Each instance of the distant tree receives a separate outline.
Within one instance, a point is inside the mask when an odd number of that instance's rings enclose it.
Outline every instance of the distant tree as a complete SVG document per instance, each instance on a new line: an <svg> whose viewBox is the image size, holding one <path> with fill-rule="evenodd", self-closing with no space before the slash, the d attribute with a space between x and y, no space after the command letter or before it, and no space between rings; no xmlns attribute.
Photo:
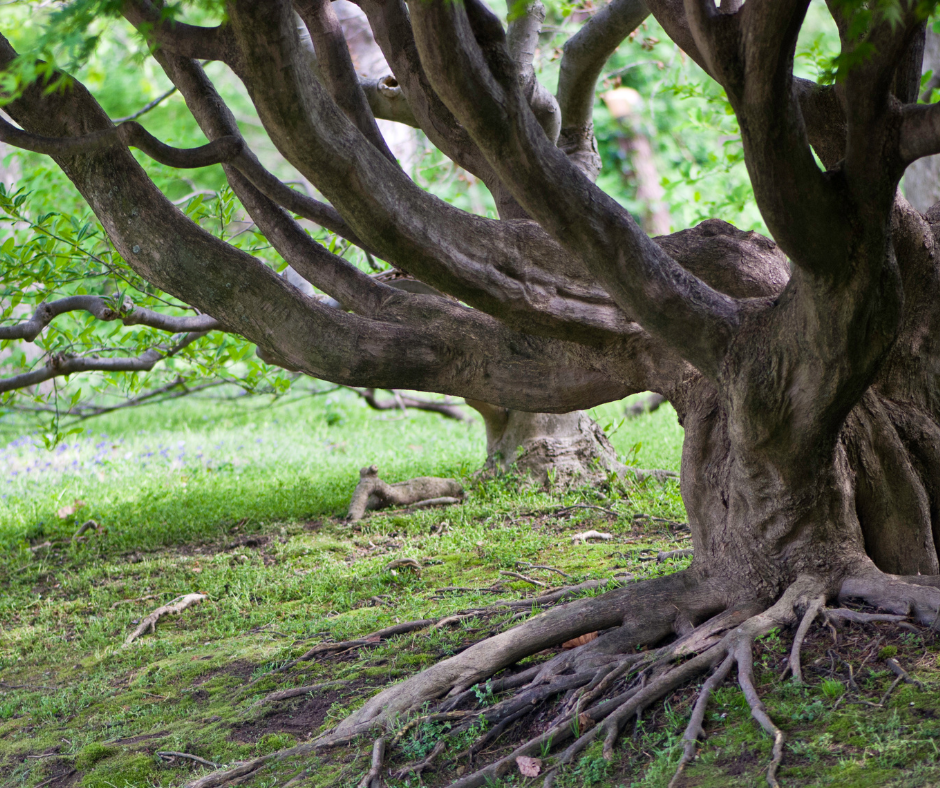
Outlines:
<svg viewBox="0 0 940 788"><path fill-rule="evenodd" d="M753 689L753 639L774 628L812 620L832 601L855 599L935 628L940 620L940 402L937 383L940 279L936 234L940 215L913 210L897 189L908 164L940 151L940 106L918 104L925 31L933 2L831 0L841 44L828 85L793 77L794 51L809 1L612 0L563 47L557 97L537 82L531 64L544 11L539 2L512 7L508 27L477 0L360 0L396 79L394 96L358 79L329 1L233 0L218 27L190 26L140 0L122 4L211 142L194 150L168 147L131 122L114 126L86 89L0 43L0 60L15 74L39 72L5 107L21 128L1 123L3 142L52 156L88 201L120 256L144 280L199 310L173 326L191 332L218 325L255 343L263 357L284 368L348 385L417 389L461 395L495 408L564 413L650 389L669 397L686 429L681 485L694 543L694 564L684 571L561 606L482 642L376 695L326 737L287 751L300 754L387 724L443 697L441 710L473 702L471 686L537 652L593 631L610 631L500 686L522 693L487 717L501 723L533 699L597 681L605 670L649 669L619 695L593 691L514 755L455 781L455 787L477 786L515 766L515 756L544 753L574 740L560 757L568 761L600 733L608 755L626 721L689 678L713 671L689 725L685 763L693 754L710 689L735 667L754 717L773 738L772 785L784 739ZM739 122L748 172L770 239L714 219L654 241L594 181L600 165L591 124L596 80L609 53L647 17L648 9L676 43L722 87ZM129 152L129 145L174 168L222 164L228 183L265 238L298 273L341 305L339 310L307 296L250 254L200 229L162 195ZM503 220L470 215L426 193L399 167L378 130L375 116L409 114L441 151L489 186ZM329 206L291 189L261 166L198 60L222 60L238 75L278 151L330 200ZM309 218L446 295L398 291L354 268L303 232L290 213ZM264 758L195 783L218 786L268 763ZM789 665L799 676L799 633Z"/></svg>

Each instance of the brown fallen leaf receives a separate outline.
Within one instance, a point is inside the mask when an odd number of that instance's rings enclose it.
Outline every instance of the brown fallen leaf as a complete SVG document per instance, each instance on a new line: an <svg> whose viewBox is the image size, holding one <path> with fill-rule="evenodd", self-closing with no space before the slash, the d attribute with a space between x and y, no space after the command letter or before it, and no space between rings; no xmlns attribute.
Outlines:
<svg viewBox="0 0 940 788"><path fill-rule="evenodd" d="M562 644L562 649L573 649L592 641L598 637L598 632L595 631L567 641Z"/></svg>
<svg viewBox="0 0 940 788"><path fill-rule="evenodd" d="M518 756L516 759L517 766L521 774L526 777L536 777L540 775L542 763L541 759L524 756Z"/></svg>
<svg viewBox="0 0 940 788"><path fill-rule="evenodd" d="M57 512L58 519L67 519L73 515L81 508L85 506L85 504L82 500L76 499L72 504L61 508Z"/></svg>

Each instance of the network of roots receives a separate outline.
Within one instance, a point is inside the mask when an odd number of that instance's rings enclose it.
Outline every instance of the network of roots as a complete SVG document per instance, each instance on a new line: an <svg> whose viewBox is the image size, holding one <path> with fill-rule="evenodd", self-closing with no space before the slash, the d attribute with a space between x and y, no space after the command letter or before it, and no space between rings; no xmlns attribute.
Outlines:
<svg viewBox="0 0 940 788"><path fill-rule="evenodd" d="M367 723L329 734L191 782L189 788L210 788L236 784L273 762L348 745L354 739L373 736L371 767L357 788L381 788L386 778L402 779L429 771L456 776L447 788L478 788L516 771L538 778L546 788L595 741L601 742L603 757L612 759L618 739L643 713L694 680L705 678L692 703L689 721L682 739L683 753L670 786L678 786L686 766L695 759L699 740L704 736L705 712L714 691L734 675L755 720L774 742L765 774L769 786L778 786L777 771L783 757L784 734L771 719L757 691L755 680L755 647L761 637L782 629L792 632L792 645L781 677L802 683L801 652L810 629L818 620L832 635L834 644L846 621L868 626L884 621L914 629L907 615L828 606L816 583L799 579L769 609L752 602L731 607L666 645L614 655L596 648L599 638L582 638L543 663L511 666L495 677L468 687L454 687L447 697L429 700L407 719ZM402 633L453 622L463 616L495 615L497 606L469 611L437 621L425 620L399 624L358 640L320 644L278 670L284 674L306 661L358 649ZM525 617L534 605L554 605L585 589L573 585L533 599L516 601L516 618ZM897 676L879 701L853 701L881 708L901 681L918 684L896 660L888 658L885 665ZM271 692L255 704L273 703L327 687L323 684ZM415 747L421 731L436 731L438 735ZM493 759L492 751L506 752L505 740L515 741L511 751ZM838 657L847 667L850 688L855 686L852 665ZM937 630L936 620L927 628Z"/></svg>

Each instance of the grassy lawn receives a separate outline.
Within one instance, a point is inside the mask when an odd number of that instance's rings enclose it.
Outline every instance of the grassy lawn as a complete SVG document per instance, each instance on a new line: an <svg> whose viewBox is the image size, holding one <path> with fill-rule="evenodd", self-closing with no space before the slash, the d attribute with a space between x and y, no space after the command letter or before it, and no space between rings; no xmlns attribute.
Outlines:
<svg viewBox="0 0 940 788"><path fill-rule="evenodd" d="M377 690L516 622L512 612L462 619L455 626L416 632L276 671L317 643L359 637L395 623L436 617L545 591L501 573L517 570L553 587L595 579L617 585L676 570L689 560L650 561L655 552L688 546L677 483L612 484L547 493L509 475L483 481L472 476L484 456L483 428L421 413L372 412L350 394L340 392L290 403L187 401L112 414L87 423L86 431L50 453L11 422L0 421L0 717L0 786L176 786L209 769L196 761L156 755L179 751L222 765L289 746L331 727ZM822 625L813 628L804 652L805 686L778 679L791 633L774 633L761 642L758 677L770 714L789 736L780 780L786 786L940 786L940 713L938 644L930 635L895 625L845 625L837 640ZM556 781L556 786L667 786L676 765L695 687L690 687L645 714L625 735L610 764L593 748ZM719 691L707 715L708 740L684 777L684 786L762 786L772 743L752 721L741 692L730 682ZM463 505L444 509L374 514L353 528L341 520L361 466L375 462L388 482L421 475L461 476L469 494ZM598 421L611 425L615 447L638 466L678 469L682 432L669 408L619 425L622 404L597 409ZM315 759L281 762L244 785L356 786L367 769L371 741L362 741ZM447 723L425 723L412 727L392 756L392 771L425 756L448 731ZM125 647L124 639L158 605L194 591L209 597ZM444 757L421 777L387 778L389 788L445 785L467 762ZM553 715L549 706L492 746L485 757L502 754ZM884 661L892 655L925 686L900 685L878 709L859 702L878 702L894 678ZM329 682L331 686L284 701L257 704L273 690ZM591 528L611 533L611 541L573 545L571 535ZM101 523L102 531L72 542L71 535L88 518ZM446 753L455 755L470 745L453 736ZM414 558L421 570L389 563ZM534 783L514 774L504 786ZM531 568L548 564L570 576Z"/></svg>

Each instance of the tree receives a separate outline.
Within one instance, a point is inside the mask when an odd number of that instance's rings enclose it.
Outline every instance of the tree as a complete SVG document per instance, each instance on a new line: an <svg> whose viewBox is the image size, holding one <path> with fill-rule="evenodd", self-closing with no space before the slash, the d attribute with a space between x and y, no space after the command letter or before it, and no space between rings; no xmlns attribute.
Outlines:
<svg viewBox="0 0 940 788"><path fill-rule="evenodd" d="M924 34L932 4L830 2L842 45L828 85L794 77L794 50L809 0L745 1L612 0L564 46L557 98L535 81L530 63L543 13L540 3L513 7L508 28L477 0L360 1L402 91L394 96L442 151L489 185L504 218L500 221L469 215L426 194L399 168L377 130L374 115L392 112L355 74L329 2L232 0L218 27L189 26L138 0L123 4L123 14L154 43L154 52L211 142L199 149L170 149L132 123L114 127L85 88L73 81L49 91L49 69L7 104L2 141L51 155L89 202L119 253L140 276L253 342L275 364L339 383L454 393L501 408L562 413L651 389L672 401L686 430L681 485L694 543L694 564L684 571L553 608L379 693L326 736L286 752L301 754L380 727L433 701L441 712L472 703L474 685L543 649L600 629L600 638L494 684L521 693L488 712L490 721L510 720L520 704L597 681L543 734L504 759L453 783L468 788L515 767L515 757L567 745L559 759L568 761L600 734L608 754L627 719L683 682L710 672L686 734L686 761L693 756L710 690L735 668L756 721L775 739L768 779L773 785L784 741L753 688L753 639L773 628L800 623L789 665L798 678L801 635L817 615L864 615L824 606L851 598L935 628L940 617L940 429L935 371L938 285L934 214L915 211L897 191L906 166L940 150L939 105L918 105ZM755 199L773 240L714 220L652 241L620 206L592 183L598 169L591 120L595 81L607 56L645 18L648 8L672 39L723 88L738 120ZM221 163L231 188L272 245L302 276L350 311L335 310L300 293L258 260L199 229L166 200L129 153L128 144L176 167ZM277 147L332 203L327 206L292 191L261 167L197 59L223 60L238 75ZM451 297L407 294L373 280L311 240L284 209L315 220ZM200 786L225 784L283 753L198 781ZM295 22L295 8L313 42L319 79ZM645 676L610 698L604 691L642 667ZM0 57L8 66L20 61L5 42Z"/></svg>

